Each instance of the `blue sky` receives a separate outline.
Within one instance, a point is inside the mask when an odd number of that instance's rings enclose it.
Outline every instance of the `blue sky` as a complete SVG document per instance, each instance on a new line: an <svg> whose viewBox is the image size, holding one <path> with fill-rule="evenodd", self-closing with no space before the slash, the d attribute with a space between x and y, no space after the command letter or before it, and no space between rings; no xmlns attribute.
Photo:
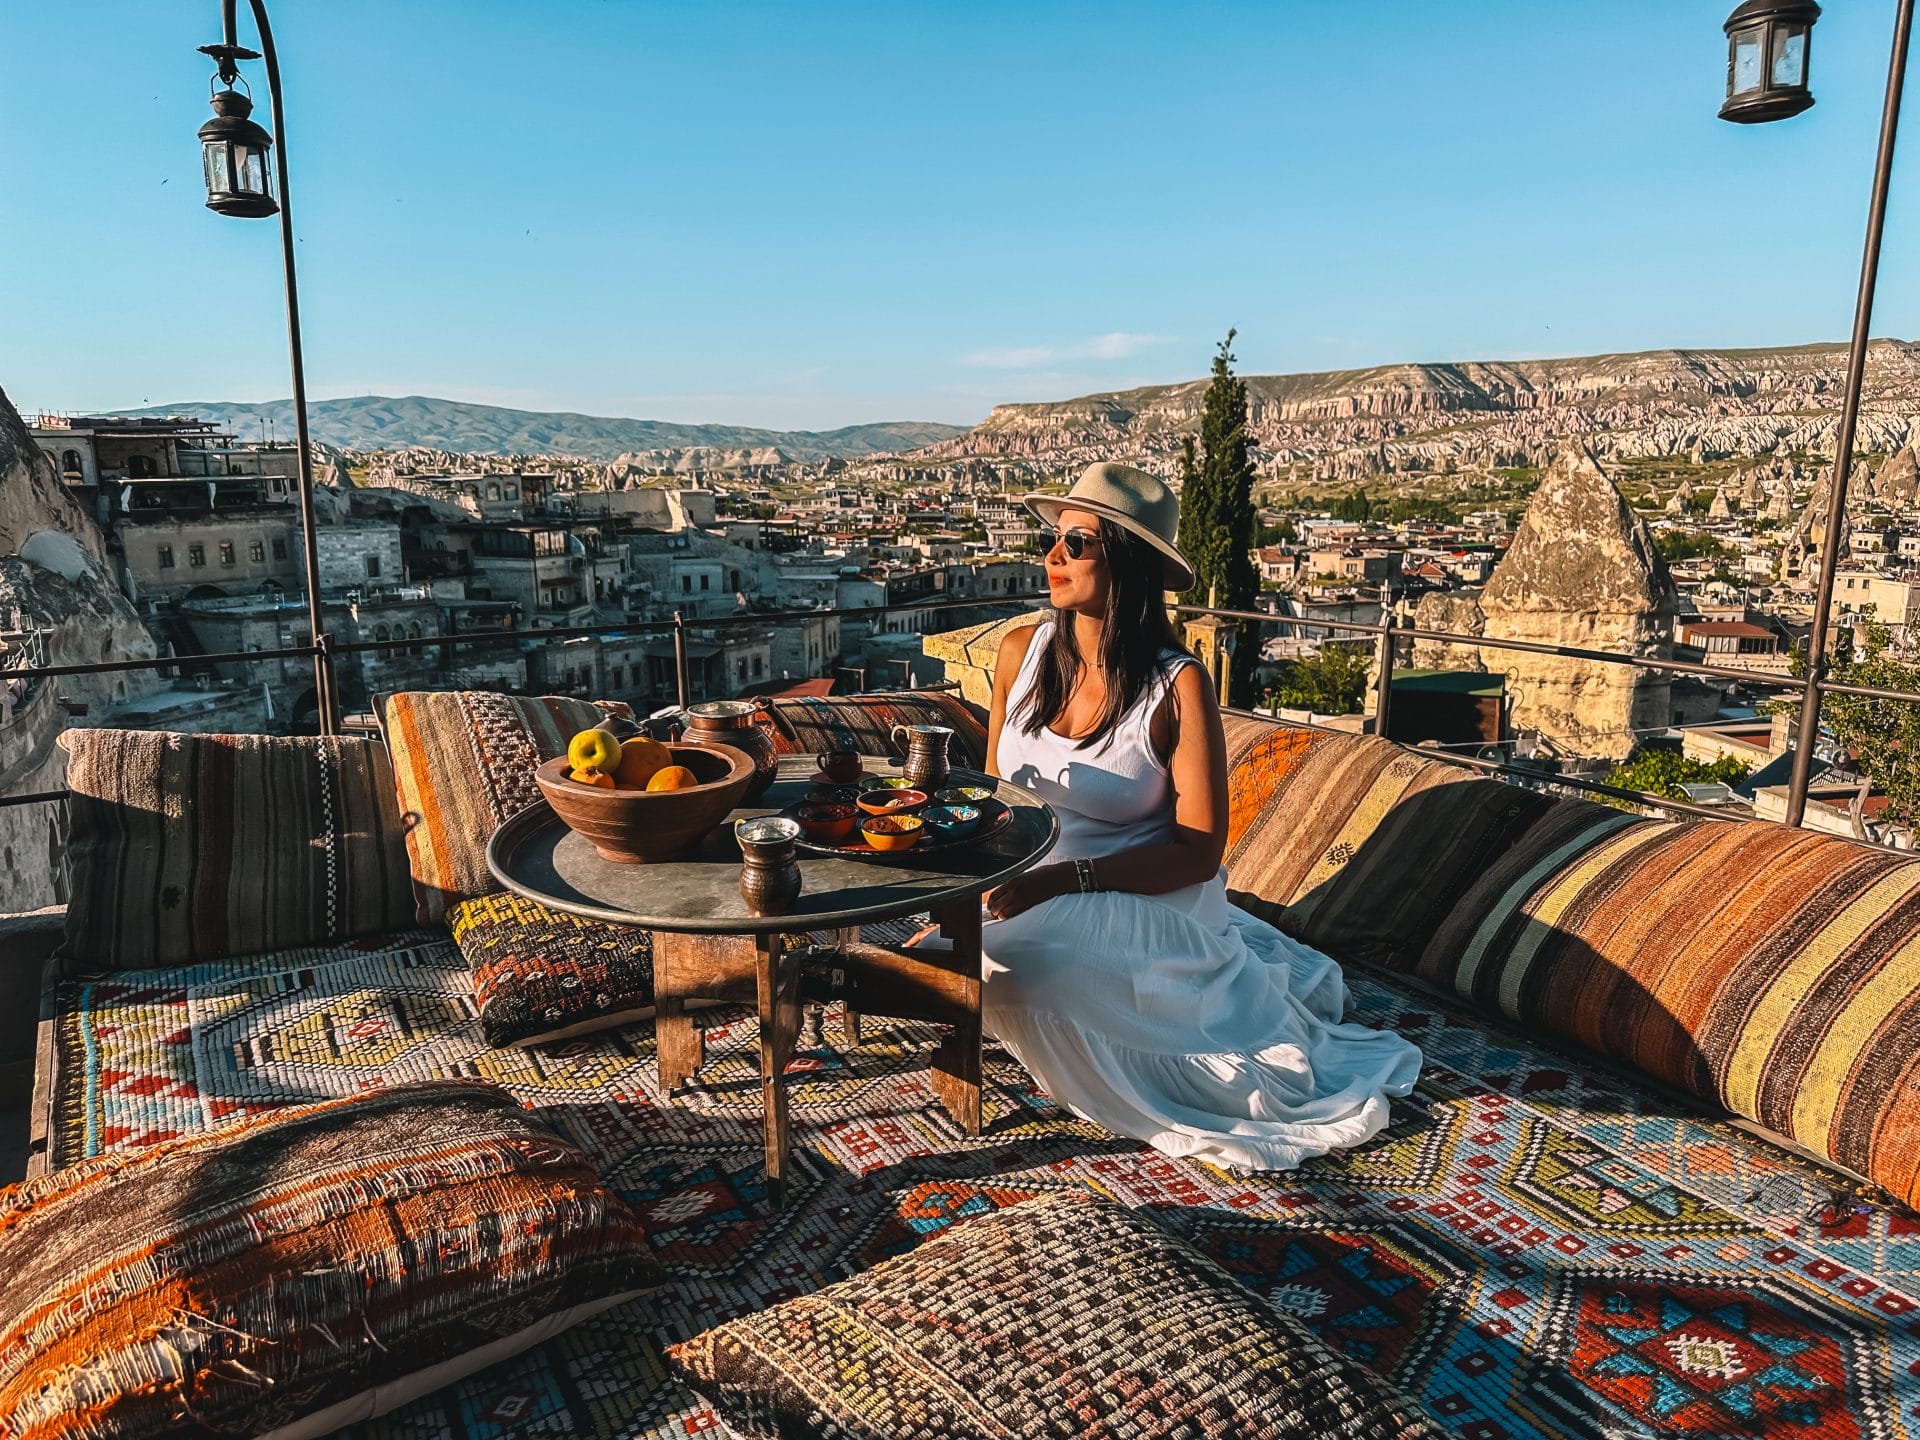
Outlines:
<svg viewBox="0 0 1920 1440"><path fill-rule="evenodd" d="M432 394L527 408L803 429L907 417L972 423L995 404L1197 377L1229 324L1245 372L1845 338L1851 315L1893 0L1834 0L1814 35L1814 110L1787 124L1743 128L1718 121L1728 0L1215 0L1211 3L735 3L731 0L279 0L310 394ZM204 209L194 131L204 118L216 0L0 0L10 60L0 102L10 201L0 243L0 384L22 407L71 410L207 399L262 400L289 392L274 222L227 221ZM1920 334L1920 115L1912 115L1896 181L1875 333Z"/></svg>

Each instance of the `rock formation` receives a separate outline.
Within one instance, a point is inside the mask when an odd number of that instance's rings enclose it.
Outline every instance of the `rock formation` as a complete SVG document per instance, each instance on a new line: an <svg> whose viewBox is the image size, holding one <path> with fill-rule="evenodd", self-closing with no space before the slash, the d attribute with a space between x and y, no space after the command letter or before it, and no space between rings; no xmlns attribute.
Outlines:
<svg viewBox="0 0 1920 1440"><path fill-rule="evenodd" d="M1715 493L1707 512L1709 519L1724 520L1732 518L1733 511L1729 496L1729 487L1723 484Z"/></svg>
<svg viewBox="0 0 1920 1440"><path fill-rule="evenodd" d="M155 656L154 642L112 579L105 561L105 542L93 520L62 486L4 393L0 391L0 625L26 634L48 664L78 664ZM55 740L79 709L100 724L102 708L157 686L151 671L27 680L0 723L0 795L58 790L64 785L64 757ZM0 913L35 908L62 899L62 854L57 812L47 805L0 806Z"/></svg>
<svg viewBox="0 0 1920 1440"><path fill-rule="evenodd" d="M1650 656L1669 654L1678 596L1648 532L1588 449L1573 446L1562 453L1542 479L1510 547L1480 598L1487 637ZM1512 651L1486 650L1486 665L1506 672L1514 727L1537 730L1565 753L1622 759L1634 748L1636 734L1668 725L1670 684L1665 676L1613 664Z"/></svg>
<svg viewBox="0 0 1920 1440"><path fill-rule="evenodd" d="M1882 466L1874 481L1878 498L1894 503L1911 505L1920 500L1920 457L1913 445L1909 444L1894 452Z"/></svg>

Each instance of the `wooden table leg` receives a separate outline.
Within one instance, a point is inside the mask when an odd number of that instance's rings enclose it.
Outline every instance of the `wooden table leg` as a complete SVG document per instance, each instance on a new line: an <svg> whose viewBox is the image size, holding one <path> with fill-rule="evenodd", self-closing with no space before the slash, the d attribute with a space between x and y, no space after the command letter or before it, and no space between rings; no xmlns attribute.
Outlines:
<svg viewBox="0 0 1920 1440"><path fill-rule="evenodd" d="M850 1048L859 1048L862 1043L860 1016L855 1007L850 990L843 998L843 1020L842 1033L843 1043ZM836 938L843 954L847 947L859 940L859 931L857 927L838 930Z"/></svg>
<svg viewBox="0 0 1920 1440"><path fill-rule="evenodd" d="M977 1136L981 1133L982 1033L981 1010L981 918L979 897L972 895L942 908L933 914L952 947L955 965L959 972L962 1011L934 1053L930 1065L930 1081L935 1094L968 1136Z"/></svg>
<svg viewBox="0 0 1920 1440"><path fill-rule="evenodd" d="M665 933L654 934L655 1022L658 1080L663 1093L671 1094L684 1087L704 1060L704 1034L687 1012L686 999L696 982L699 969L695 937Z"/></svg>
<svg viewBox="0 0 1920 1440"><path fill-rule="evenodd" d="M757 979L763 1097L766 1182L770 1209L777 1210L783 1206L790 1135L784 1072L793 1054L802 1021L799 952L789 949L779 933L756 935Z"/></svg>

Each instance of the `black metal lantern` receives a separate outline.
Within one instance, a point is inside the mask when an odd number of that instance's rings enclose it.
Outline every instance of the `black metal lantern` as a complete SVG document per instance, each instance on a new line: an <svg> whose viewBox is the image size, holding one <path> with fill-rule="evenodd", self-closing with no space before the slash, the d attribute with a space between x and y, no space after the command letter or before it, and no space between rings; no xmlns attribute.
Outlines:
<svg viewBox="0 0 1920 1440"><path fill-rule="evenodd" d="M201 126L198 133L202 146L208 208L224 215L263 219L279 212L273 193L270 162L272 135L250 117L253 103L244 93L228 88L214 93L210 101L216 116Z"/></svg>
<svg viewBox="0 0 1920 1440"><path fill-rule="evenodd" d="M1718 114L1722 119L1739 123L1758 123L1789 118L1811 107L1815 101L1808 87L1811 30L1822 12L1814 0L1745 0L1724 23L1729 45L1726 100Z"/></svg>

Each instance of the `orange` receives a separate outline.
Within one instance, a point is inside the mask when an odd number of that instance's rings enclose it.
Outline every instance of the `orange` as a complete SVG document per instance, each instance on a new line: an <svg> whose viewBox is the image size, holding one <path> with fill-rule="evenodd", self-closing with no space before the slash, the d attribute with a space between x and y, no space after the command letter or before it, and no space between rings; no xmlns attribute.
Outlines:
<svg viewBox="0 0 1920 1440"><path fill-rule="evenodd" d="M627 739L622 745L620 758L613 774L621 787L645 788L654 775L671 763L671 750L660 742L641 735Z"/></svg>
<svg viewBox="0 0 1920 1440"><path fill-rule="evenodd" d="M576 782L602 788L615 788L614 777L602 771L576 769L570 773L570 778Z"/></svg>
<svg viewBox="0 0 1920 1440"><path fill-rule="evenodd" d="M566 755L574 772L599 771L611 775L620 762L622 755L621 742L607 731L596 728L581 731L570 739Z"/></svg>
<svg viewBox="0 0 1920 1440"><path fill-rule="evenodd" d="M646 789L651 792L677 790L688 788L699 784L697 777L687 767L674 764L661 768L647 782Z"/></svg>

